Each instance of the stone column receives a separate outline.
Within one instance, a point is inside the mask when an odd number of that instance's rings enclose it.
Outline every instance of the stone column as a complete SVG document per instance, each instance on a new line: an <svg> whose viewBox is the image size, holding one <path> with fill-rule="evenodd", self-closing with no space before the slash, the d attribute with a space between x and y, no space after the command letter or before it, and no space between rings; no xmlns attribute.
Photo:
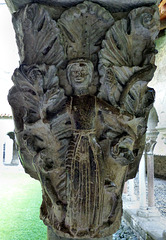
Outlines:
<svg viewBox="0 0 166 240"><path fill-rule="evenodd" d="M147 208L146 197L146 183L145 166L145 153L143 153L139 167L139 189L140 203L140 207L137 213L138 216L143 217L147 216L146 212Z"/></svg>
<svg viewBox="0 0 166 240"><path fill-rule="evenodd" d="M148 182L148 207L154 207L155 203L154 196L154 158L153 154L148 154L147 157L147 166Z"/></svg>
<svg viewBox="0 0 166 240"><path fill-rule="evenodd" d="M129 192L130 200L132 201L136 201L137 200L136 196L134 192L134 179L131 179L128 181L129 185Z"/></svg>
<svg viewBox="0 0 166 240"><path fill-rule="evenodd" d="M136 196L134 192L134 179L131 179L129 180L125 183L123 192L123 196L125 200L130 202L131 205L131 202L135 202L137 200Z"/></svg>
<svg viewBox="0 0 166 240"><path fill-rule="evenodd" d="M125 182L124 189L123 190L123 194L127 194L128 192L128 182Z"/></svg>
<svg viewBox="0 0 166 240"><path fill-rule="evenodd" d="M156 130L152 130L154 131L147 131L146 138L146 148L145 146L147 157L147 169L148 187L148 211L149 216L158 216L159 214L159 213L155 207L154 187L154 153L153 155L154 148L156 144L156 141L158 133Z"/></svg>
<svg viewBox="0 0 166 240"><path fill-rule="evenodd" d="M13 154L13 141L8 137L10 136L6 136L5 141L6 139L5 144L5 160L4 165L10 165L12 160Z"/></svg>

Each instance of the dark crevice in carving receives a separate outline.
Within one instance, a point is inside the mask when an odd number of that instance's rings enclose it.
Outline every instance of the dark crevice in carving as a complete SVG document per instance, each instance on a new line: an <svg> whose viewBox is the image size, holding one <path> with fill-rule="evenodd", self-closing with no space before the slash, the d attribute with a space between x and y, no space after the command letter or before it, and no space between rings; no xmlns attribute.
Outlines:
<svg viewBox="0 0 166 240"><path fill-rule="evenodd" d="M67 121L66 123L65 121L65 125L71 125L71 121Z"/></svg>
<svg viewBox="0 0 166 240"><path fill-rule="evenodd" d="M43 19L42 18L39 24L37 29L39 33L41 31L44 25L45 20L45 16Z"/></svg>
<svg viewBox="0 0 166 240"><path fill-rule="evenodd" d="M50 42L49 46L42 51L43 56L44 55L47 55L49 51L53 48L53 46L57 39L57 37L54 37L56 38L51 41L53 42Z"/></svg>
<svg viewBox="0 0 166 240"><path fill-rule="evenodd" d="M118 43L118 38L115 31L114 31L112 35L112 39L113 39L115 43L117 48L119 49L117 50L121 50L121 48L119 44Z"/></svg>
<svg viewBox="0 0 166 240"><path fill-rule="evenodd" d="M138 155L139 149L135 149L134 148L133 153L135 156L136 157Z"/></svg>
<svg viewBox="0 0 166 240"><path fill-rule="evenodd" d="M53 160L48 160L47 158L47 161L44 166L44 170L47 171L53 170L54 166L54 164Z"/></svg>
<svg viewBox="0 0 166 240"><path fill-rule="evenodd" d="M71 33L62 25L61 26L62 30L63 30L71 42L75 43L75 41Z"/></svg>
<svg viewBox="0 0 166 240"><path fill-rule="evenodd" d="M133 95L129 92L128 94L130 98L134 101L135 99Z"/></svg>
<svg viewBox="0 0 166 240"><path fill-rule="evenodd" d="M127 19L127 34L130 35L131 33L131 21L129 17Z"/></svg>
<svg viewBox="0 0 166 240"><path fill-rule="evenodd" d="M34 137L38 140L42 142L43 142L43 139L40 137L36 135Z"/></svg>

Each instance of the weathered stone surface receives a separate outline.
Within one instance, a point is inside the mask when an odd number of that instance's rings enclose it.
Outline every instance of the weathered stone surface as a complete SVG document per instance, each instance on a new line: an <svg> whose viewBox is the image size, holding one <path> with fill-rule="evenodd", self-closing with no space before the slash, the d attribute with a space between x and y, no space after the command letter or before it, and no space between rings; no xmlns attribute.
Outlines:
<svg viewBox="0 0 166 240"><path fill-rule="evenodd" d="M48 7L46 8L38 4L29 4L13 15L13 20L20 57L20 66L13 74L14 87L9 91L9 102L12 107L15 124L15 128L21 159L26 172L41 182L43 191L43 202L41 208L41 219L60 236L72 238L97 238L111 235L118 229L122 212L122 203L121 196L125 179L135 177L144 146L148 115L154 101L154 91L146 86L153 76L155 68L154 63L155 46L153 41L157 35L159 26L157 8L153 6L136 8L126 13L126 17L116 21L111 13L106 8L90 1L86 1L64 11L56 21Z"/></svg>
<svg viewBox="0 0 166 240"><path fill-rule="evenodd" d="M146 6L150 6L156 3L158 1L156 0L131 0L125 1L127 0L121 0L119 3L119 0L92 0L88 2L92 2L100 4L105 7L110 11L113 12L118 12L130 10L137 7ZM5 0L11 12L12 13L19 10L19 9L23 7L27 4L32 3L37 3L44 4L56 7L62 6L60 7L70 7L76 5L76 4L84 2L83 0L21 0L23 1L17 0Z"/></svg>

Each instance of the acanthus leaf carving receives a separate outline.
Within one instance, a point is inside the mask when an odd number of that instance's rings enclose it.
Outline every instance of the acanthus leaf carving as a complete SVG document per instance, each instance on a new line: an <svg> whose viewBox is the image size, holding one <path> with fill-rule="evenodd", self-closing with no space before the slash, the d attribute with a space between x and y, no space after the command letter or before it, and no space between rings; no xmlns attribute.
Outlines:
<svg viewBox="0 0 166 240"><path fill-rule="evenodd" d="M64 37L65 46L67 58L69 60L79 58L83 58L90 59L95 64L97 60L97 54L100 49L100 45L103 37L104 37L105 33L112 24L113 24L114 20L110 13L105 9L101 7L97 4L87 1L86 1L81 4L79 4L75 7L73 7L63 13L58 21L58 24Z"/></svg>
<svg viewBox="0 0 166 240"><path fill-rule="evenodd" d="M100 79L101 87L100 86L98 97L109 102L114 106L137 116L145 115L144 114L145 109L141 111L139 104L141 107L142 93L148 92L147 84L152 79L155 68L153 64L155 51L153 40L156 35L158 28L156 11L155 7L150 9L143 7L131 11L126 19L119 20L109 29L106 35L106 39L102 43L102 48L99 54L100 63L99 66ZM152 94L146 94L146 107L148 110L154 98L154 93ZM146 41L142 44L143 37ZM152 32L148 30L152 28ZM143 84L139 84L142 80Z"/></svg>
<svg viewBox="0 0 166 240"><path fill-rule="evenodd" d="M22 64L42 64L44 63L49 65L53 64L56 65L60 65L64 61L65 57L63 47L61 42L60 31L57 25L55 20L51 19L48 13L45 9L41 7L37 4L31 4L22 9L17 13L14 14L13 21L14 28L15 28L17 44L18 44L19 50L20 59Z"/></svg>
<svg viewBox="0 0 166 240"><path fill-rule="evenodd" d="M142 7L144 8L139 8L130 12L127 19L123 19L116 22L108 31L106 35L106 39L102 42L102 49L99 56L100 60L104 66L127 66L129 67L146 65L152 63L151 60L155 52L155 46L152 40L156 37L156 33L159 30L158 19L156 12L156 8L148 8ZM146 40L143 44L142 40L146 38ZM152 31L148 30L152 27Z"/></svg>
<svg viewBox="0 0 166 240"><path fill-rule="evenodd" d="M133 177L136 173L144 146L147 121L148 114L154 99L154 91L147 86L155 71L154 60L155 51L154 44L154 39L158 31L158 20L155 7L143 7L135 9L128 13L122 14L120 20L115 19L108 10L95 3L85 0L83 3L69 7L64 11L56 23L47 7L31 3L14 15L14 20L21 61L21 65L15 72L13 76L14 87L10 90L9 101L13 110L16 127L16 133L23 165L27 173L41 182L43 194L43 202L41 208L41 219L59 235L63 237L78 238L97 238L111 235L118 229L122 212L122 205L121 194L125 180Z"/></svg>

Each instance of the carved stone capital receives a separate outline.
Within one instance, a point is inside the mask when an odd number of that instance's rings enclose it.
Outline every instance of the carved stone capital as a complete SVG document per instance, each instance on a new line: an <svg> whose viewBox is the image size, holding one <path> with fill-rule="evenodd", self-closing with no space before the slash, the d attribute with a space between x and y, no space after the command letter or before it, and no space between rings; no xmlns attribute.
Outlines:
<svg viewBox="0 0 166 240"><path fill-rule="evenodd" d="M159 133L157 130L150 130L152 131L147 131L146 136L145 152L148 154L153 154L154 149L157 142L157 137Z"/></svg>
<svg viewBox="0 0 166 240"><path fill-rule="evenodd" d="M122 191L125 180L135 177L144 147L148 115L153 103L155 94L153 89L146 87L155 72L154 57L156 53L154 41L158 33L159 25L159 18L155 1L106 1L54 1L22 1L11 0L7 2L12 11L18 10L13 15L13 21L20 58L20 66L15 71L12 78L14 85L10 91L8 98L13 111L15 129L21 161L27 173L41 182L43 197L40 216L46 225L50 227L60 236L70 238L101 238L111 235L119 228L122 211ZM114 14L119 11L124 11L120 14Z"/></svg>

